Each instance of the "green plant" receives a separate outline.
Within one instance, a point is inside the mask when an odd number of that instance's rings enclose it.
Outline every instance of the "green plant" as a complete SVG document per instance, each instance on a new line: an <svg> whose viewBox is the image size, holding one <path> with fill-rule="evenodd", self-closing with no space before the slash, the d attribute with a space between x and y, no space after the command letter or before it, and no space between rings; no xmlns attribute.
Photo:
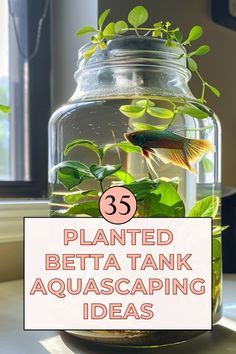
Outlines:
<svg viewBox="0 0 236 354"><path fill-rule="evenodd" d="M144 6L137 6L132 9L128 15L127 20L120 20L116 22L111 22L104 26L104 24L111 11L110 9L103 12L100 17L98 23L98 28L87 26L76 32L77 38L87 34L91 35L90 40L92 44L88 51L84 53L85 58L88 58L94 54L98 49L103 50L107 48L107 42L119 36L126 34L127 32L134 33L138 36L145 36L149 35L156 38L161 38L165 40L166 46L173 47L178 47L182 48L183 52L178 58L186 57L188 68L194 73L195 73L201 82L202 86L201 96L198 100L203 103L207 102L205 98L206 89L208 89L219 98L221 92L215 87L207 82L202 76L199 71L196 57L204 55L209 53L210 49L209 45L203 45L195 49L188 52L187 48L191 47L194 42L202 37L203 33L202 27L198 25L192 27L186 39L184 39L183 35L179 28L180 27L172 28L172 23L168 21L166 22L160 21L156 22L150 27L144 26L150 16L147 10Z"/></svg>
<svg viewBox="0 0 236 354"><path fill-rule="evenodd" d="M0 111L2 111L4 113L9 113L10 112L10 108L8 106L0 104Z"/></svg>

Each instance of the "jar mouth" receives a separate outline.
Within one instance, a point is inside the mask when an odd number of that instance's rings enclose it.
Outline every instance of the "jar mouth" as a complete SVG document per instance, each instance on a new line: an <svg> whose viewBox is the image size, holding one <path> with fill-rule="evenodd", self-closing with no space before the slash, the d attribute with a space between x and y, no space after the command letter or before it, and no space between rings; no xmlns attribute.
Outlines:
<svg viewBox="0 0 236 354"><path fill-rule="evenodd" d="M108 41L106 50L98 49L97 50L94 55L85 60L84 55L93 45L92 44L88 44L82 47L79 51L79 55L78 68L79 70L99 64L117 63L126 62L137 64L137 62L147 64L168 66L168 65L176 67L177 70L184 71L187 76L189 76L189 71L186 66L186 55L185 57L186 52L185 47L176 42L176 47L166 47L166 41L162 39L151 37L139 37L131 35L133 36L126 36L118 37L112 40Z"/></svg>

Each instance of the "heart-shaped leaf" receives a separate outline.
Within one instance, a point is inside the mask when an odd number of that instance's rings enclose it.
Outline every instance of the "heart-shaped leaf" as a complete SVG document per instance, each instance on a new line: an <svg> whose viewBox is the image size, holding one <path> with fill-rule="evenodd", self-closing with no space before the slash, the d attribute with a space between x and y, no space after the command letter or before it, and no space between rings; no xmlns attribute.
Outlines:
<svg viewBox="0 0 236 354"><path fill-rule="evenodd" d="M122 170L118 171L113 175L115 176L121 181L125 183L125 184L129 184L135 182L135 178L132 175L125 171L120 171Z"/></svg>
<svg viewBox="0 0 236 354"><path fill-rule="evenodd" d="M85 215L93 217L100 217L101 215L99 209L99 204L98 200L94 201L90 201L82 202L80 204L72 206L72 207L67 210L63 212L63 215L74 216L79 215L77 216Z"/></svg>

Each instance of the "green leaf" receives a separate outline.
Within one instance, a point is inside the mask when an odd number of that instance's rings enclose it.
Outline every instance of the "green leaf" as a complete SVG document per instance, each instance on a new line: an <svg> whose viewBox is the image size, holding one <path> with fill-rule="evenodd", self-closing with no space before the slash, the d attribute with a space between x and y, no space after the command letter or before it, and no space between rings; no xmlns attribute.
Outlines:
<svg viewBox="0 0 236 354"><path fill-rule="evenodd" d="M125 187L129 189L135 196L137 200L137 201L141 201L145 199L146 196L157 188L159 181L155 181L145 178L140 180L139 180L129 184L123 185Z"/></svg>
<svg viewBox="0 0 236 354"><path fill-rule="evenodd" d="M75 140L74 140L67 145L64 151L65 156L67 156L69 152L70 152L76 148L80 148L81 147L86 148L96 153L99 158L103 158L103 153L102 149L99 148L98 145L93 142L89 140L79 139Z"/></svg>
<svg viewBox="0 0 236 354"><path fill-rule="evenodd" d="M103 26L104 23L111 11L111 9L108 9L104 11L100 16L98 21L99 29L102 30Z"/></svg>
<svg viewBox="0 0 236 354"><path fill-rule="evenodd" d="M188 217L210 217L215 218L217 214L219 206L219 197L215 196L209 196L197 202L194 207L193 207L189 213Z"/></svg>
<svg viewBox="0 0 236 354"><path fill-rule="evenodd" d="M89 190L87 191L78 191L71 193L66 194L64 198L65 202L69 204L75 204L79 202L81 200L88 197L93 198L98 198L98 192L94 190Z"/></svg>
<svg viewBox="0 0 236 354"><path fill-rule="evenodd" d="M122 165L108 165L104 166L92 165L91 167L90 165L90 170L92 174L93 174L95 178L101 182L107 177L111 175L112 175L118 171L122 168Z"/></svg>
<svg viewBox="0 0 236 354"><path fill-rule="evenodd" d="M145 108L150 107L154 107L155 105L155 104L153 101L149 100L139 100L141 101L137 101L136 104L137 106Z"/></svg>
<svg viewBox="0 0 236 354"><path fill-rule="evenodd" d="M163 119L169 119L173 117L174 116L174 112L168 109L156 107L148 107L147 109L147 113L152 116L155 117Z"/></svg>
<svg viewBox="0 0 236 354"><path fill-rule="evenodd" d="M147 208L149 199L153 195L157 196L159 200L156 206L155 203L151 203L148 211L146 217L185 217L185 207L176 187L176 183L168 181L160 180L156 190L152 191L151 195L146 197ZM156 203L157 199L153 199Z"/></svg>
<svg viewBox="0 0 236 354"><path fill-rule="evenodd" d="M204 105L204 104L197 102L192 102L191 104L193 105L202 111L203 111L208 114L209 117L213 117L214 116L214 112L209 108Z"/></svg>
<svg viewBox="0 0 236 354"><path fill-rule="evenodd" d="M177 111L177 113L183 114L187 114L193 117L200 119L208 118L208 113L196 107L195 105L189 103L182 106L178 106Z"/></svg>
<svg viewBox="0 0 236 354"><path fill-rule="evenodd" d="M214 94L218 97L222 96L221 95L220 91L215 87L207 83L204 84L212 91L213 95Z"/></svg>
<svg viewBox="0 0 236 354"><path fill-rule="evenodd" d="M0 111L2 111L4 113L9 113L10 111L10 107L5 105L0 104Z"/></svg>
<svg viewBox="0 0 236 354"><path fill-rule="evenodd" d="M80 172L76 169L71 167L63 167L65 168L61 168L58 172L58 178L61 184L63 184L66 189L70 190L76 187L82 183L83 179L83 175L79 173Z"/></svg>
<svg viewBox="0 0 236 354"><path fill-rule="evenodd" d="M229 228L229 224L228 226L225 226L221 227L223 226L218 226L214 228L213 229L213 236L217 236L221 235L221 233L225 230Z"/></svg>
<svg viewBox="0 0 236 354"><path fill-rule="evenodd" d="M89 26L87 26L77 31L76 34L77 37L80 37L89 33L94 33L98 31L93 27Z"/></svg>
<svg viewBox="0 0 236 354"><path fill-rule="evenodd" d="M80 204L72 206L72 207L67 210L62 212L62 214L69 216L80 215L85 215L93 217L100 217L101 215L99 209L99 204L98 200L96 201L91 201L81 202Z"/></svg>
<svg viewBox="0 0 236 354"><path fill-rule="evenodd" d="M188 56L197 56L204 55L210 52L210 47L208 45L204 45L202 46L201 46L196 50L190 53L188 53Z"/></svg>
<svg viewBox="0 0 236 354"><path fill-rule="evenodd" d="M115 23L113 22L112 22L108 24L105 28L103 32L103 34L104 38L109 39L111 39L115 37L116 35L115 27Z"/></svg>
<svg viewBox="0 0 236 354"><path fill-rule="evenodd" d="M204 157L201 162L203 163L203 166L206 173L211 173L213 171L214 167L213 163L212 162L212 161L205 157Z"/></svg>
<svg viewBox="0 0 236 354"><path fill-rule="evenodd" d="M95 44L97 45L92 46L90 49L85 52L83 56L84 56L85 59L87 59L93 55L99 47L99 44Z"/></svg>
<svg viewBox="0 0 236 354"><path fill-rule="evenodd" d="M183 39L183 35L180 31L176 31L174 35L176 40L178 43L182 43Z"/></svg>
<svg viewBox="0 0 236 354"><path fill-rule="evenodd" d="M148 20L149 16L148 12L145 7L141 6L137 6L129 13L128 18L129 23L135 28L137 28L143 24Z"/></svg>
<svg viewBox="0 0 236 354"><path fill-rule="evenodd" d="M188 66L189 68L192 72L196 72L198 69L198 65L196 61L190 57L187 57Z"/></svg>
<svg viewBox="0 0 236 354"><path fill-rule="evenodd" d="M141 118L145 114L146 110L147 109L139 106L133 105L125 105L120 107L120 112L129 118Z"/></svg>
<svg viewBox="0 0 236 354"><path fill-rule="evenodd" d="M65 161L54 167L54 170L58 170L58 178L60 182L61 183L69 190L70 190L76 187L80 184L81 184L85 177L86 178L94 178L94 177L91 173L88 166L79 162L75 161Z"/></svg>
<svg viewBox="0 0 236 354"><path fill-rule="evenodd" d="M135 182L135 178L132 175L125 171L120 170L113 174L115 175L118 179L126 184L129 184Z"/></svg>
<svg viewBox="0 0 236 354"><path fill-rule="evenodd" d="M143 123L132 123L132 127L133 125L136 129L141 130L154 130L163 131L165 130L170 126L166 125L154 125L156 126L152 125Z"/></svg>
<svg viewBox="0 0 236 354"><path fill-rule="evenodd" d="M111 149L118 148L127 153L137 153L141 154L142 152L140 147L139 146L135 146L131 144L131 143L127 141L124 141L119 143L113 144L109 144L104 147L104 153Z"/></svg>
<svg viewBox="0 0 236 354"><path fill-rule="evenodd" d="M184 43L185 44L187 44L200 38L203 34L203 29L202 27L197 25L198 26L194 26L191 30L187 39Z"/></svg>
<svg viewBox="0 0 236 354"><path fill-rule="evenodd" d="M222 249L220 240L219 240L215 238L213 240L213 261L221 259L221 255Z"/></svg>
<svg viewBox="0 0 236 354"><path fill-rule="evenodd" d="M128 30L128 25L125 21L121 20L115 23L115 33L118 34L123 34L127 32Z"/></svg>

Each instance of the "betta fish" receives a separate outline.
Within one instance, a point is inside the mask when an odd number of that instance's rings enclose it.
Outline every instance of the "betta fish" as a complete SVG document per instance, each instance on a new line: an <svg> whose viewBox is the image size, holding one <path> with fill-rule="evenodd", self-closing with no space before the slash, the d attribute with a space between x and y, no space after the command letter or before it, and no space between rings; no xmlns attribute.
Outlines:
<svg viewBox="0 0 236 354"><path fill-rule="evenodd" d="M141 131L136 131L129 133L125 133L125 138L131 143L136 146L141 146L142 152L146 159L150 162L153 156L157 156L159 159L165 163L171 163L175 165L185 169L193 173L196 173L196 171L192 165L198 161L206 154L215 151L214 145L210 141L206 140L199 140L186 138L182 136L178 135L167 130L163 131L147 130L143 130Z"/></svg>

